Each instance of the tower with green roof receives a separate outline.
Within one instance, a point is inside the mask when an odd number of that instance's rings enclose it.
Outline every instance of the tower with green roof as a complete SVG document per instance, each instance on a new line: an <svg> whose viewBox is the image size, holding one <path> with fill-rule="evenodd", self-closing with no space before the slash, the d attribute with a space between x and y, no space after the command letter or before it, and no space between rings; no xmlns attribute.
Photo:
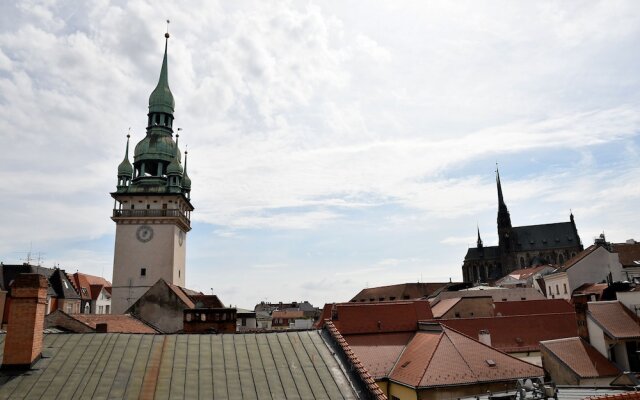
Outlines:
<svg viewBox="0 0 640 400"><path fill-rule="evenodd" d="M187 174L186 153L183 167L181 153L178 144L178 134L174 134L174 98L169 87L167 53L169 34L165 33L165 50L159 80L149 99L149 108L145 137L135 145L132 164L129 160L129 134L127 140L124 159L118 167L116 191L110 194L115 199L112 219L116 224L116 235L114 255L112 309L113 314L123 313L143 294L161 278L168 283L185 287L186 234L190 231L190 216L194 208L190 201L191 181Z"/></svg>

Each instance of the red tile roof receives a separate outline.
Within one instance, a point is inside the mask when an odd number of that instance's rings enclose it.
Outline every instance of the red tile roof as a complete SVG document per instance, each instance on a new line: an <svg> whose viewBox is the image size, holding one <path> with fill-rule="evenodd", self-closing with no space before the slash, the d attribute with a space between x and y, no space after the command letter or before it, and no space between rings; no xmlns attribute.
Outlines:
<svg viewBox="0 0 640 400"><path fill-rule="evenodd" d="M339 346L351 367L364 383L369 395L368 398L375 400L387 400L386 396L352 350L347 342L335 326L332 321L326 320L323 328L328 331L333 341Z"/></svg>
<svg viewBox="0 0 640 400"><path fill-rule="evenodd" d="M615 339L623 339L640 338L640 322L639 318L618 301L601 301L599 302L589 302L587 313L608 335Z"/></svg>
<svg viewBox="0 0 640 400"><path fill-rule="evenodd" d="M616 366L589 344L579 337L567 338L541 342L540 345L547 350L581 378L587 378L610 377L618 376L621 372Z"/></svg>
<svg viewBox="0 0 640 400"><path fill-rule="evenodd" d="M437 283L429 282L423 283L407 283L363 289L355 296L351 300L351 302L370 301L386 301L401 300L418 299L423 297L430 296L451 284L450 282L439 282Z"/></svg>
<svg viewBox="0 0 640 400"><path fill-rule="evenodd" d="M446 299L439 301L436 305L432 307L432 311L434 318L440 318L449 311L453 307L460 302L463 298L449 298L451 299Z"/></svg>
<svg viewBox="0 0 640 400"><path fill-rule="evenodd" d="M496 282L496 286L507 277L511 277L518 280L525 280L539 272L550 267L553 268L553 266L547 265L542 265L533 267L515 270L511 272L507 275Z"/></svg>
<svg viewBox="0 0 640 400"><path fill-rule="evenodd" d="M543 300L531 300L517 301L495 302L494 305L494 312L496 316L532 315L536 314L545 313L545 314L574 312L573 306L567 301L563 299L545 299Z"/></svg>
<svg viewBox="0 0 640 400"><path fill-rule="evenodd" d="M539 349L539 341L577 336L577 324L575 311L564 313L487 317L450 319L436 320L447 326L473 338L478 338L478 333L482 330L487 330L491 338L491 345L495 348L506 352L535 351Z"/></svg>
<svg viewBox="0 0 640 400"><path fill-rule="evenodd" d="M182 287L165 282L169 288L171 290L176 294L186 306L186 307L191 309L195 308L195 304L194 303L185 292Z"/></svg>
<svg viewBox="0 0 640 400"><path fill-rule="evenodd" d="M95 329L97 324L103 323L107 323L107 332L114 333L150 333L154 334L158 332L141 321L127 314L120 315L112 314L70 314L69 316Z"/></svg>
<svg viewBox="0 0 640 400"><path fill-rule="evenodd" d="M398 333L381 333L350 335L345 335L344 337L357 357L361 361L373 378L380 379L388 376L395 363L409 341L413 336L415 332L402 332Z"/></svg>
<svg viewBox="0 0 640 400"><path fill-rule="evenodd" d="M630 392L625 392L617 394L598 396L588 397L582 400L617 400L640 400L640 391L628 391Z"/></svg>
<svg viewBox="0 0 640 400"><path fill-rule="evenodd" d="M446 327L442 327L442 331L418 331L409 343L391 372L389 379L416 388L423 388L515 380L521 378L538 377L543 375L543 370L537 366L508 355Z"/></svg>
<svg viewBox="0 0 640 400"><path fill-rule="evenodd" d="M612 251L619 253L619 260L623 267L640 267L640 243L636 243L631 244L621 243L612 244Z"/></svg>
<svg viewBox="0 0 640 400"><path fill-rule="evenodd" d="M109 288L111 287L111 283L103 278L91 275L80 273L77 272L70 276L71 281L83 300L90 300L88 299L96 300L100 293L102 287ZM82 289L86 289L86 294Z"/></svg>
<svg viewBox="0 0 640 400"><path fill-rule="evenodd" d="M410 300L408 301L373 303L338 303L325 305L321 316L322 322L326 319L332 320L336 327L343 335L363 333L408 332L417 331L418 321L432 319L433 315L428 300Z"/></svg>

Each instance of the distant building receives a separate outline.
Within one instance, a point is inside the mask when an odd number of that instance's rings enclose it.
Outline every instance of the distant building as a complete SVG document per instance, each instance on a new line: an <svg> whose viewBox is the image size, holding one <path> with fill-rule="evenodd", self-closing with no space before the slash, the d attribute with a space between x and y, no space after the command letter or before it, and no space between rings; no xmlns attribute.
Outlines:
<svg viewBox="0 0 640 400"><path fill-rule="evenodd" d="M103 278L77 272L69 277L81 299L80 313L87 314L111 314L111 283Z"/></svg>
<svg viewBox="0 0 640 400"><path fill-rule="evenodd" d="M623 277L622 266L619 260L619 254L612 251L611 245L605 241L604 234L600 238L596 239L595 243L577 254L559 267L555 272L544 276L547 298L561 298L570 300L574 290L588 283L613 282L619 282Z"/></svg>
<svg viewBox="0 0 640 400"><path fill-rule="evenodd" d="M449 290L453 291L463 289L469 286L460 283L444 282L420 282L416 283L407 283L384 286L368 288L363 289L350 300L350 302L370 302L393 301L426 298L435 296L441 292Z"/></svg>
<svg viewBox="0 0 640 400"><path fill-rule="evenodd" d="M640 283L640 243L639 243L633 239L629 239L624 243L611 243L612 251L618 253L620 262L622 266L623 280L630 281L630 282L635 281L635 283Z"/></svg>
<svg viewBox="0 0 640 400"><path fill-rule="evenodd" d="M515 227L512 226L509 211L504 201L499 172L495 171L498 195L498 211L497 224L499 240L498 246L484 246L478 228L477 242L476 247L469 248L463 262L462 270L464 282L493 282L515 270L539 265L554 264L561 264L568 259L573 257L583 249L576 227L573 214L570 214L570 221L566 222Z"/></svg>
<svg viewBox="0 0 640 400"><path fill-rule="evenodd" d="M254 331L258 329L257 318L257 314L255 311L237 308L236 317L236 331L240 332L249 331Z"/></svg>
<svg viewBox="0 0 640 400"><path fill-rule="evenodd" d="M554 265L541 265L522 269L518 269L509 273L509 274L500 279L495 282L496 286L512 288L517 287L535 287L535 280L553 272L557 269Z"/></svg>

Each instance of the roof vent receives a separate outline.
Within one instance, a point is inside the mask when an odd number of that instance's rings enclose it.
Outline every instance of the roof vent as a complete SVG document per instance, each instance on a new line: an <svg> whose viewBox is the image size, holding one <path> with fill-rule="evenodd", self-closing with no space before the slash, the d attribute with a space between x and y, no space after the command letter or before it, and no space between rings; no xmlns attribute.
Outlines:
<svg viewBox="0 0 640 400"><path fill-rule="evenodd" d="M496 363L495 361L490 359L486 359L485 361L488 366L491 367L496 367Z"/></svg>

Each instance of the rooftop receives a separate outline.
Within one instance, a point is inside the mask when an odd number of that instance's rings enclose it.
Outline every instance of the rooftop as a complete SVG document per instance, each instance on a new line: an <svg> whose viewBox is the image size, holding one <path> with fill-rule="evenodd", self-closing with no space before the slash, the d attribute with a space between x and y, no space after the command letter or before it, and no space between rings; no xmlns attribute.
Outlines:
<svg viewBox="0 0 640 400"><path fill-rule="evenodd" d="M632 243L616 243L611 245L613 251L618 253L619 257L619 260L623 267L627 268L632 267L640 267L640 243L636 242Z"/></svg>
<svg viewBox="0 0 640 400"><path fill-rule="evenodd" d="M97 324L107 323L107 332L114 333L147 333L152 334L157 333L157 331L143 322L127 314L120 315L112 314L70 314L69 316L95 329L96 329Z"/></svg>
<svg viewBox="0 0 640 400"><path fill-rule="evenodd" d="M447 326L476 339L480 331L485 330L489 332L492 346L499 350L507 352L535 351L539 350L539 342L542 341L577 336L577 324L575 312L560 313L488 317L445 319L437 321Z"/></svg>
<svg viewBox="0 0 640 400"><path fill-rule="evenodd" d="M618 376L621 372L617 367L590 345L582 339L578 337L567 338L541 342L540 345L559 360L578 376L582 378L613 377Z"/></svg>
<svg viewBox="0 0 640 400"><path fill-rule="evenodd" d="M369 288L363 289L349 301L353 302L376 301L389 301L415 299L431 296L450 285L455 285L455 283L445 282L427 282L419 283L407 283Z"/></svg>
<svg viewBox="0 0 640 400"><path fill-rule="evenodd" d="M34 369L21 373L0 371L0 398L10 398L20 395L27 399L39 399L47 395L58 398L189 398L253 398L358 399L340 365L317 331L288 333L209 335L147 335L102 333L90 334L45 334L44 357L37 362ZM5 335L0 335L0 345L4 348Z"/></svg>
<svg viewBox="0 0 640 400"><path fill-rule="evenodd" d="M640 321L634 314L618 301L600 301L598 302L589 302L587 313L594 321L598 325L613 339L631 339L640 338Z"/></svg>
<svg viewBox="0 0 640 400"><path fill-rule="evenodd" d="M396 381L417 388L422 388L448 386L514 380L519 378L538 377L543 375L543 370L539 367L503 353L468 337L461 333L443 326L440 330L417 331L398 360L389 377L392 381Z"/></svg>

